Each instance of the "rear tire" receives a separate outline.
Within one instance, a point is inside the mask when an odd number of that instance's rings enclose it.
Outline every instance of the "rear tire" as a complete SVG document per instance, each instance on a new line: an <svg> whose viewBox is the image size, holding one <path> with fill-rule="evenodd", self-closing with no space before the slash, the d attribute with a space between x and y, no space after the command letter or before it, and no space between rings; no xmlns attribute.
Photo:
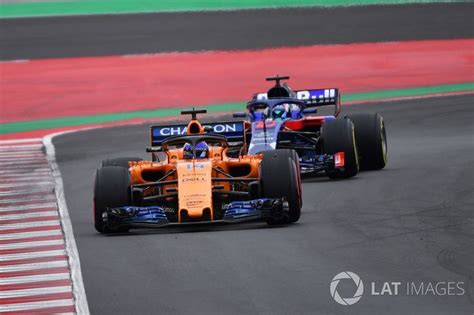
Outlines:
<svg viewBox="0 0 474 315"><path fill-rule="evenodd" d="M301 198L301 181L300 177L298 157L294 150L281 149L266 151L262 152L263 159L260 165L261 196L265 198L281 198L285 197L289 205L289 215L286 217L268 219L266 222L271 225L288 224L298 221L301 215L301 209L302 205Z"/></svg>
<svg viewBox="0 0 474 315"><path fill-rule="evenodd" d="M110 208L130 205L130 177L128 169L117 166L108 166L97 169L96 174L94 192L94 225L96 230L101 233L109 233L126 232L130 229L126 226L113 229L107 226L103 219L103 213L106 212L106 208Z"/></svg>
<svg viewBox="0 0 474 315"><path fill-rule="evenodd" d="M379 113L371 114L361 113L359 114L353 114L348 116L354 124L355 130L356 143L360 160L360 166L361 170L376 170L383 169L387 162L387 143L385 126L383 118Z"/></svg>
<svg viewBox="0 0 474 315"><path fill-rule="evenodd" d="M338 152L344 152L344 169L336 169L327 171L327 175L331 178L337 179L353 177L358 173L359 169L357 149L355 139L354 126L350 119L346 118L330 120L321 125L321 136L323 153L328 154L334 154Z"/></svg>
<svg viewBox="0 0 474 315"><path fill-rule="evenodd" d="M102 167L115 166L126 168L128 169L129 167L129 161L138 162L138 161L142 161L143 159L136 157L119 157L121 158L116 158L106 159L102 161Z"/></svg>

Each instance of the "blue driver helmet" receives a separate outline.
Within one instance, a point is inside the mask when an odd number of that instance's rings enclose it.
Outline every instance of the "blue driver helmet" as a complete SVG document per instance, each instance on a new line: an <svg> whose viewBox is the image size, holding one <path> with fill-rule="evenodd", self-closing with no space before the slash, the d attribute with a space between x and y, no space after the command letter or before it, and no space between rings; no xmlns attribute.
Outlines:
<svg viewBox="0 0 474 315"><path fill-rule="evenodd" d="M200 159L205 158L207 158L209 154L209 147L205 141L200 141L202 142L197 143L195 148L196 154L196 158Z"/></svg>
<svg viewBox="0 0 474 315"><path fill-rule="evenodd" d="M183 158L186 159L193 159L193 152L192 145L190 143L186 143L183 148Z"/></svg>
<svg viewBox="0 0 474 315"><path fill-rule="evenodd" d="M199 159L207 158L209 154L209 147L205 141L201 141L196 144L195 149L196 154L196 158ZM190 143L186 143L183 148L183 158L186 159L193 159L193 149L191 144Z"/></svg>

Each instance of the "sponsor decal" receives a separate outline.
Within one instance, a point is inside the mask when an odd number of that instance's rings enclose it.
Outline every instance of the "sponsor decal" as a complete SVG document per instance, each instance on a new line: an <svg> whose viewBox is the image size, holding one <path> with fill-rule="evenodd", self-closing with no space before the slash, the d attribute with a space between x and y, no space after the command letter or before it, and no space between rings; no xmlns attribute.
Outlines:
<svg viewBox="0 0 474 315"><path fill-rule="evenodd" d="M187 131L187 126L171 126L157 127L159 126L153 128L153 136L158 137L164 137L180 135L185 135ZM226 123L224 124L217 124L203 125L204 128L208 127L212 128L214 133L232 133L239 132L243 130L242 123Z"/></svg>

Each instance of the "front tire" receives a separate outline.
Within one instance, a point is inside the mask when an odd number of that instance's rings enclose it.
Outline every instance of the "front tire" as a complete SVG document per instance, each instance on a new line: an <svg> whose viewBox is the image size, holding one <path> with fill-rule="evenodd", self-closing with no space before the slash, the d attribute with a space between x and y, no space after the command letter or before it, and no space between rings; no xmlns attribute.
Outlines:
<svg viewBox="0 0 474 315"><path fill-rule="evenodd" d="M382 169L386 166L387 160L387 143L385 126L383 118L379 113L372 114L362 113L349 115L348 116L354 123L357 148L359 153L361 170L377 170Z"/></svg>
<svg viewBox="0 0 474 315"><path fill-rule="evenodd" d="M321 137L323 153L328 154L335 154L338 152L344 152L344 169L335 169L327 171L327 175L331 178L337 179L353 177L358 173L359 169L358 156L354 130L354 126L350 119L346 118L330 120L324 123L321 128Z"/></svg>
<svg viewBox="0 0 474 315"><path fill-rule="evenodd" d="M298 157L294 150L281 149L266 151L262 152L263 159L260 165L260 174L261 196L265 198L285 198L289 206L289 211L288 216L267 219L266 222L271 225L288 224L298 221L301 215L302 200L301 197L301 186Z"/></svg>
<svg viewBox="0 0 474 315"><path fill-rule="evenodd" d="M94 192L94 225L96 230L101 233L108 233L127 232L130 227L123 226L112 230L103 219L103 214L107 208L110 208L130 205L130 177L128 169L117 166L108 166L97 169L96 174Z"/></svg>

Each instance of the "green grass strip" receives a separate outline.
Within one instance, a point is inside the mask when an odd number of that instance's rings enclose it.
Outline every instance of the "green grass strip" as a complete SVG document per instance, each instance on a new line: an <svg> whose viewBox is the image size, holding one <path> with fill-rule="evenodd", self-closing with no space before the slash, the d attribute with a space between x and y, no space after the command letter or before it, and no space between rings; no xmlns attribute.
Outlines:
<svg viewBox="0 0 474 315"><path fill-rule="evenodd" d="M323 7L383 4L431 3L442 2L465 2L467 1L443 0L99 0L95 1L89 0L81 0L83 1L28 2L0 3L0 18L30 17L39 16L85 15L100 14L146 13L153 12L205 11L220 10L256 9L265 8L292 7L322 6Z"/></svg>
<svg viewBox="0 0 474 315"><path fill-rule="evenodd" d="M76 126L94 124L100 124L137 119L153 119L179 115L181 110L190 108L190 105L185 107L180 107L160 109L106 114L102 114L90 116L83 116L65 117L19 122L5 123L0 125L0 134L4 134L37 130ZM427 95L441 93L445 93L469 91L474 91L474 81L468 83L454 84L438 86L429 86L403 89L379 91L363 93L355 93L341 96L343 102L365 101L381 99L417 96ZM196 108L205 107L209 113L214 113L236 111L241 111L245 110L245 102L235 103L217 104L205 106L196 106Z"/></svg>

